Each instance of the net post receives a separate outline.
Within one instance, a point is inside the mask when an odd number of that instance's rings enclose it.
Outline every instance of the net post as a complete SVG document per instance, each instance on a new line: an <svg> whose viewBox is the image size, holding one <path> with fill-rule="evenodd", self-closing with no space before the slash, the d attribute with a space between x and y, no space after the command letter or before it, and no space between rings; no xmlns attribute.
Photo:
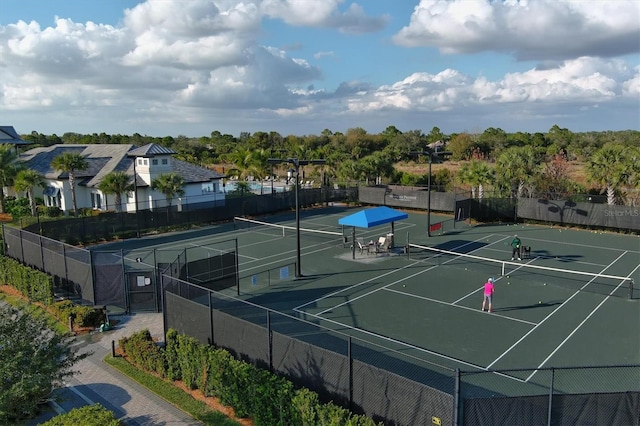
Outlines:
<svg viewBox="0 0 640 426"><path fill-rule="evenodd" d="M410 259L410 247L409 232L407 232L406 243L405 248L407 259Z"/></svg>
<svg viewBox="0 0 640 426"><path fill-rule="evenodd" d="M632 277L629 281L629 300L633 300L633 294L634 280Z"/></svg>
<svg viewBox="0 0 640 426"><path fill-rule="evenodd" d="M505 276L505 266L506 262L502 262L501 265L502 265L501 268L501 276Z"/></svg>

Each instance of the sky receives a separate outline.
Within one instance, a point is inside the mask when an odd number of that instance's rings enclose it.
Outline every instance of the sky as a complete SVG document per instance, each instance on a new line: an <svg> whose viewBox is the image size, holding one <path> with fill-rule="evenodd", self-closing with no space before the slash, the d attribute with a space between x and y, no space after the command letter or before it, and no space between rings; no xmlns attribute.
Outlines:
<svg viewBox="0 0 640 426"><path fill-rule="evenodd" d="M318 135L324 131L343 132L356 127L378 134L391 125L402 131L439 129L446 134L465 132L480 133L491 127L510 132L546 132L555 125L576 132L640 129L640 0L273 0L0 0L0 125L13 125L18 133L63 134L67 132L202 137L216 131L237 136L242 132L275 131L283 135Z"/></svg>

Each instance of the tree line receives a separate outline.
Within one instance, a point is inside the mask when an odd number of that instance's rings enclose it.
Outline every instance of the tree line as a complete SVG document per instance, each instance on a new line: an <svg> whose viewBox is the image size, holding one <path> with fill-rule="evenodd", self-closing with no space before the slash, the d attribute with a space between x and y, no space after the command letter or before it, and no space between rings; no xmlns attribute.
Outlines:
<svg viewBox="0 0 640 426"><path fill-rule="evenodd" d="M482 197L487 189L500 196L537 196L544 193L555 197L578 193L606 193L609 203L634 203L638 201L640 132L635 130L576 133L554 124L547 133L507 132L499 128L489 128L480 133L469 132L446 134L435 126L427 134L421 130L402 131L391 125L379 134L371 134L358 126L343 133L326 129L319 135L282 135L277 132L243 132L235 136L214 131L207 137L191 138L184 136L149 137L138 134L122 135L64 133L62 137L34 132L21 137L37 146L56 144L126 143L139 146L155 143L175 150L177 158L206 167L217 166L224 175L235 175L243 180L251 177L262 179L272 174L273 169L267 160L271 158L325 159L326 166L308 168L309 175L322 176L323 183L348 180L369 183L394 183L406 185L425 185L429 179L425 173L417 175L401 171L400 164L426 164L435 146L441 146L449 155L432 159L439 162L458 162L462 165L456 172L440 168L432 175L432 184L439 188L449 189L456 184L471 189L475 197ZM590 188L569 178L568 167L571 162L581 163ZM280 174L287 164L280 166Z"/></svg>

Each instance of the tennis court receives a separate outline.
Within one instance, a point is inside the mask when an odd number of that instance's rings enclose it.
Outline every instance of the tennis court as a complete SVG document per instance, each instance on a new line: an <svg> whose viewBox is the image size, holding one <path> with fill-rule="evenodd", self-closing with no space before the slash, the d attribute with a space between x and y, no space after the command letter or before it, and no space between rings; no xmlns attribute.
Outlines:
<svg viewBox="0 0 640 426"><path fill-rule="evenodd" d="M472 226L432 214L431 223L443 222L443 226L429 239L426 235L426 214L409 213L409 219L394 223L394 248L384 253L370 253L350 248L351 230L337 225L340 218L359 210L335 207L300 212L300 256L302 277L296 278L297 245L295 217L293 213L259 219L278 226L242 221L211 228L188 238L155 245L178 251L186 247L213 247L216 242L237 238L239 252L240 298L280 312L291 314L371 342L389 351L434 365L461 370L494 370L572 366L640 364L640 238L633 236L545 226L500 224ZM483 284L490 276L495 278L494 312L481 312ZM512 262L510 243L516 233L531 250L529 258ZM356 230L356 235L372 242L389 232L388 224L373 228ZM529 380L534 373L526 371L520 379ZM224 290L235 297L237 288Z"/></svg>

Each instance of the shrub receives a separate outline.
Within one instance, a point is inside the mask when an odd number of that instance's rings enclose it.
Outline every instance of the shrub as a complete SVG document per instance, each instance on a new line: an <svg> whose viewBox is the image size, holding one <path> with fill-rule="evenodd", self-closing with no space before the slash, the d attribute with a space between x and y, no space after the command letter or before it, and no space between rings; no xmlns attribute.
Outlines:
<svg viewBox="0 0 640 426"><path fill-rule="evenodd" d="M99 404L95 404L87 406L73 409L67 413L59 415L48 421L40 425L45 426L74 426L78 425L87 426L122 426L121 422L115 418L114 413L108 410Z"/></svg>
<svg viewBox="0 0 640 426"><path fill-rule="evenodd" d="M11 215L15 219L31 215L31 210L28 198L24 197L22 198L18 198L11 196L5 197L5 211Z"/></svg>
<svg viewBox="0 0 640 426"><path fill-rule="evenodd" d="M32 302L38 302L49 306L53 301L53 278L47 274L21 264L15 260L5 256L0 256L0 284L4 284L9 285L15 288Z"/></svg>
<svg viewBox="0 0 640 426"><path fill-rule="evenodd" d="M166 366L164 353L160 347L154 342L148 329L146 329L134 334L130 337L124 337L119 340L119 345L124 351L131 362L139 368L148 371L156 373L162 377L166 377Z"/></svg>
<svg viewBox="0 0 640 426"><path fill-rule="evenodd" d="M44 216L55 218L53 217L59 217L63 215L63 211L58 207L53 206L49 206L47 207L43 207L42 206L41 211Z"/></svg>
<svg viewBox="0 0 640 426"><path fill-rule="evenodd" d="M201 344L194 338L180 334L171 328L166 335L166 345L163 350L153 342L147 329L128 337L122 338L119 343L129 360L140 368L158 373L159 361L150 362L149 358L165 361L161 374L172 380L181 378L189 389L200 389L206 397L216 396L222 404L233 407L236 415L240 417L251 417L257 426L286 425L297 425L376 426L372 419L352 413L334 404L321 404L318 395L307 389L295 390L292 381L234 358L228 351Z"/></svg>
<svg viewBox="0 0 640 426"><path fill-rule="evenodd" d="M72 310L76 324L81 327L98 327L102 323L104 319L104 315L102 310L87 306L79 305L75 305Z"/></svg>

